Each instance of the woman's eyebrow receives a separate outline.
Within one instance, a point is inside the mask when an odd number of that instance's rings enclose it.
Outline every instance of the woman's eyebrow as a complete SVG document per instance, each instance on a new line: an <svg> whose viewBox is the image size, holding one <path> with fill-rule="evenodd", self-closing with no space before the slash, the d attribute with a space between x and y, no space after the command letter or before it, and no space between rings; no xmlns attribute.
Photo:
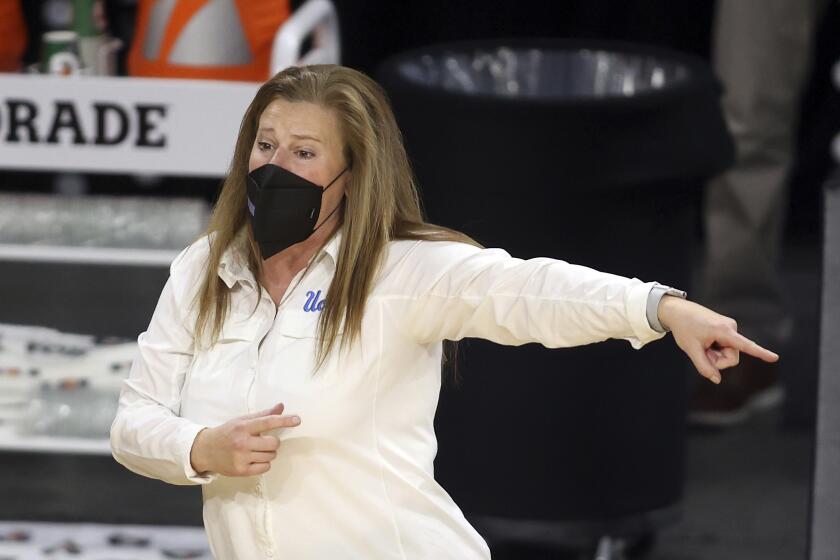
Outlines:
<svg viewBox="0 0 840 560"><path fill-rule="evenodd" d="M309 134L290 134L291 137L297 140L311 140L319 143L323 143L321 139L313 135ZM259 132L268 132L273 133L275 128L268 126L263 127L259 128Z"/></svg>
<svg viewBox="0 0 840 560"><path fill-rule="evenodd" d="M314 142L322 143L322 141L317 137L311 135L305 134L291 134L292 137L296 139L309 140L316 141Z"/></svg>

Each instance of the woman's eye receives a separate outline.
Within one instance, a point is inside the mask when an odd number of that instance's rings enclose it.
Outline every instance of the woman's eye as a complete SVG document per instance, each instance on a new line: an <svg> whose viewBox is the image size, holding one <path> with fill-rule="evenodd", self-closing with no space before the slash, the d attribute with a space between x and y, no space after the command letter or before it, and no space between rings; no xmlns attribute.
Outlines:
<svg viewBox="0 0 840 560"><path fill-rule="evenodd" d="M299 150L295 153L302 159L311 159L315 154L309 151L305 150Z"/></svg>
<svg viewBox="0 0 840 560"><path fill-rule="evenodd" d="M269 150L272 148L270 144L266 142L258 142L257 144L260 150L265 151Z"/></svg>

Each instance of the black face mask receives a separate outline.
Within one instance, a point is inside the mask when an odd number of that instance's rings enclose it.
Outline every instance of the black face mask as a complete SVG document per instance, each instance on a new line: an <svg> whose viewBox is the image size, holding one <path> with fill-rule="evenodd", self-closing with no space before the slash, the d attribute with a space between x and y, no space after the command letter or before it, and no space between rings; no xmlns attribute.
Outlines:
<svg viewBox="0 0 840 560"><path fill-rule="evenodd" d="M315 225L320 213L323 193L348 169L343 170L325 187L319 186L302 177L274 164L266 164L248 174L247 188L248 208L251 215L251 223L255 239L258 243L264 260L293 245L305 240L328 220L340 205L333 210L316 229Z"/></svg>

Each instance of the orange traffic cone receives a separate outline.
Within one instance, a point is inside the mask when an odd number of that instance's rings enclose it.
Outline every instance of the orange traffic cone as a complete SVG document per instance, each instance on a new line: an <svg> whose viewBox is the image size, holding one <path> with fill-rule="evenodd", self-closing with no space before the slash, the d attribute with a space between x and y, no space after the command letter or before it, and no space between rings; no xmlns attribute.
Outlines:
<svg viewBox="0 0 840 560"><path fill-rule="evenodd" d="M140 0L134 41L129 53L128 64L129 74L134 76L263 81L268 78L272 43L277 29L290 15L289 0Z"/></svg>

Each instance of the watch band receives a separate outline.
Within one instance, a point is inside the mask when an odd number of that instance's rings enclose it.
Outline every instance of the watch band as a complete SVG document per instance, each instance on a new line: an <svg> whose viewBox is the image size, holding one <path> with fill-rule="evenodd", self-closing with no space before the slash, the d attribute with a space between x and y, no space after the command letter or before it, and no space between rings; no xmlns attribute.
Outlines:
<svg viewBox="0 0 840 560"><path fill-rule="evenodd" d="M646 314L648 322L651 328L656 331L662 333L668 332L670 329L665 328L660 322L658 316L658 309L660 301L664 295L670 295L686 299L687 293L672 287L657 283L654 284L649 293L646 306Z"/></svg>

